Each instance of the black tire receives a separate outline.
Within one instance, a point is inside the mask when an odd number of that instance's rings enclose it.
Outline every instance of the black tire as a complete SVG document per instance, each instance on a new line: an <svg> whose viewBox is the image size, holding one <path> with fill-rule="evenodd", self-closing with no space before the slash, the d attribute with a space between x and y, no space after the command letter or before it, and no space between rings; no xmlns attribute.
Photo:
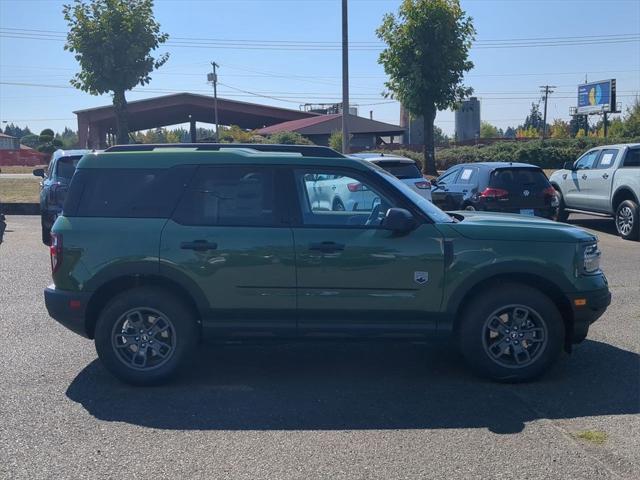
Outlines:
<svg viewBox="0 0 640 480"><path fill-rule="evenodd" d="M543 293L526 285L511 283L499 285L477 296L467 305L460 318L456 333L461 353L471 368L484 377L503 382L520 382L532 380L547 371L560 355L564 344L565 329L562 317L554 303ZM512 310L518 314L501 314L497 320L503 330L499 335L488 326L492 318L496 318L497 312ZM518 327L517 317L524 318L522 327ZM503 323L505 317L515 321L508 323ZM525 310L529 313L525 318L520 314ZM528 358L529 363L519 361ZM495 333L496 338L488 338ZM515 356L517 347L519 354ZM526 355L521 351L526 349Z"/></svg>
<svg viewBox="0 0 640 480"><path fill-rule="evenodd" d="M198 326L193 313L182 301L167 290L153 287L139 287L124 292L113 298L100 313L95 330L95 346L100 359L108 371L123 382L135 385L152 385L164 383L176 374L196 348L198 336ZM123 342L121 338L139 334L136 326L127 326L126 335L123 325L128 325L130 316L147 320L146 324L151 329L158 325L167 327L160 333L152 334L147 331L148 335L132 338L130 343ZM126 360L134 357L138 359L144 358L145 365L140 368L133 365ZM144 311L153 311L154 315L142 313L139 317L129 312ZM148 344L135 343L146 340ZM155 314L156 318L155 323L151 323ZM146 365L147 361L156 365ZM120 342L120 347L115 346Z"/></svg>
<svg viewBox="0 0 640 480"><path fill-rule="evenodd" d="M615 217L616 229L621 237L626 240L640 240L640 210L638 204L631 200L625 200L619 204L616 210Z"/></svg>
<svg viewBox="0 0 640 480"><path fill-rule="evenodd" d="M564 200L562 194L560 190L556 189L558 197L559 203L557 209L556 207L556 212L552 219L558 222L565 222L569 219L570 212L566 211L565 206Z"/></svg>
<svg viewBox="0 0 640 480"><path fill-rule="evenodd" d="M344 205L340 198L336 198L333 200L332 209L334 211L344 211L346 210Z"/></svg>
<svg viewBox="0 0 640 480"><path fill-rule="evenodd" d="M44 244L50 247L51 243L51 228L52 224L46 222L45 217L43 214L41 217L41 227L42 233L41 231L43 245Z"/></svg>
<svg viewBox="0 0 640 480"><path fill-rule="evenodd" d="M478 210L472 205L473 204L467 203L463 205L462 210L469 211L474 211Z"/></svg>

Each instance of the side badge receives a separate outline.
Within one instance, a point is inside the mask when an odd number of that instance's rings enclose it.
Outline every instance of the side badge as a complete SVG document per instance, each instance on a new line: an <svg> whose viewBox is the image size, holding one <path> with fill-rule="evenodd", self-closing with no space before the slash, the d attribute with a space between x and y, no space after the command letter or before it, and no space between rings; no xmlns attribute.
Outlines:
<svg viewBox="0 0 640 480"><path fill-rule="evenodd" d="M428 272L425 272L418 271L414 272L414 281L419 284L423 285L428 282Z"/></svg>

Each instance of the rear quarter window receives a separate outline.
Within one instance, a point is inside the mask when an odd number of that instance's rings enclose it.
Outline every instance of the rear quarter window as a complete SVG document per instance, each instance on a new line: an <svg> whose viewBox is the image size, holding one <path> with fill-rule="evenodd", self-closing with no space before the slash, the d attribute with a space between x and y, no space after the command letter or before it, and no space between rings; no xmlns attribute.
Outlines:
<svg viewBox="0 0 640 480"><path fill-rule="evenodd" d="M63 209L64 215L80 217L150 218L169 218L183 193L195 169L190 166L179 166L166 169L78 169L73 177Z"/></svg>
<svg viewBox="0 0 640 480"><path fill-rule="evenodd" d="M634 148L628 150L625 156L624 161L622 167L640 167L640 148Z"/></svg>

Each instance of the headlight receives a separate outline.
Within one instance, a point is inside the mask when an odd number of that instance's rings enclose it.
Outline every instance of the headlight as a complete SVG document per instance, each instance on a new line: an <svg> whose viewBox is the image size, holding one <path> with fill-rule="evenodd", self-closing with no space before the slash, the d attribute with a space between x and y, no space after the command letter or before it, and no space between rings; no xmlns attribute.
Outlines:
<svg viewBox="0 0 640 480"><path fill-rule="evenodd" d="M600 262L601 252L598 247L597 243L593 243L583 247L582 262L582 273L589 274L597 272L600 268Z"/></svg>

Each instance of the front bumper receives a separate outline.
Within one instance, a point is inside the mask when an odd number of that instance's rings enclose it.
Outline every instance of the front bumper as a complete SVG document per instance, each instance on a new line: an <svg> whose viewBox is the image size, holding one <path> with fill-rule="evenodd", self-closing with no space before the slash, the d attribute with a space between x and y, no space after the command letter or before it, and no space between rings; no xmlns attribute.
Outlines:
<svg viewBox="0 0 640 480"><path fill-rule="evenodd" d="M580 343L586 338L590 325L602 316L611 302L611 294L607 286L601 289L571 294L567 295L571 303L573 314L573 331L571 337L571 343Z"/></svg>
<svg viewBox="0 0 640 480"><path fill-rule="evenodd" d="M51 285L44 290L45 304L49 314L52 318L75 333L87 338L91 338L86 328L86 310L90 294L67 291L56 289L54 285Z"/></svg>

